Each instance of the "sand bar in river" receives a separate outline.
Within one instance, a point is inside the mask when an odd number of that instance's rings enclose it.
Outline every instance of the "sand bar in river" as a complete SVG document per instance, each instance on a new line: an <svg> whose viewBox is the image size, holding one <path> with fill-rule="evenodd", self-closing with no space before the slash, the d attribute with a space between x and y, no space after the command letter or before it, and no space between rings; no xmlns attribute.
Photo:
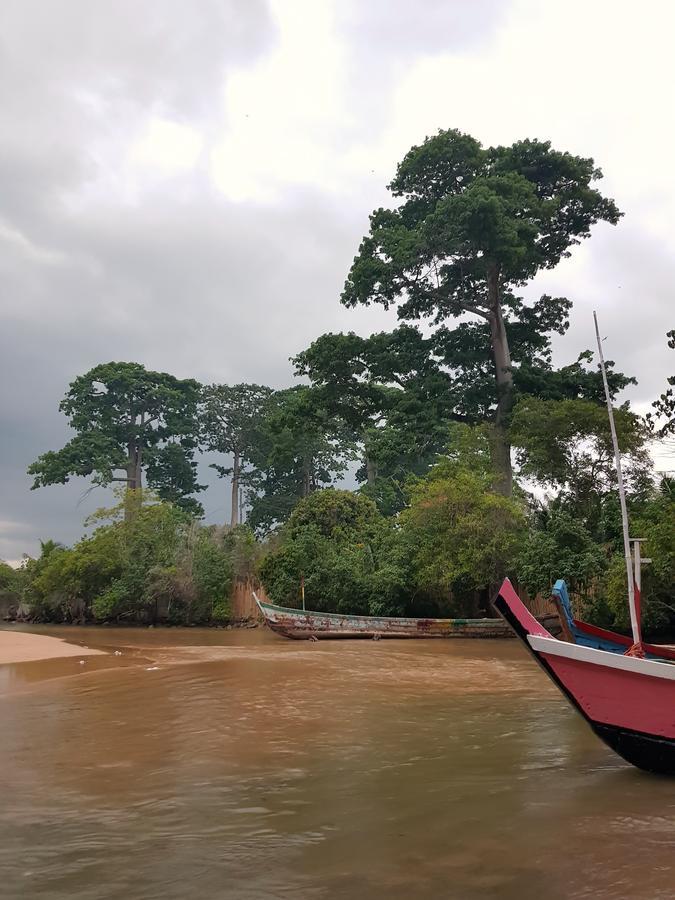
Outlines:
<svg viewBox="0 0 675 900"><path fill-rule="evenodd" d="M96 655L105 655L104 651L92 649L69 643L59 638L9 630L0 630L0 664L26 662L49 659L72 657L76 656L81 657Z"/></svg>

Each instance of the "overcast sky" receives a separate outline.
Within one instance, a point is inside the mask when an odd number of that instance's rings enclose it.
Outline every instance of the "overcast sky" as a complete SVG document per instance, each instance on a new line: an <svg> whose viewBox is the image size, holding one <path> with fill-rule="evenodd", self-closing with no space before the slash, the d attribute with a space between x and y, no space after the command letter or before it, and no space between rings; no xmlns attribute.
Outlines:
<svg viewBox="0 0 675 900"><path fill-rule="evenodd" d="M85 497L85 480L32 492L25 468L42 452L62 446L69 434L58 404L71 380L99 362L124 359L206 382L254 381L284 388L293 380L288 359L328 329L366 333L396 326L395 312L342 309L338 296L372 209L389 201L385 186L408 147L441 128L458 127L489 145L527 137L551 140L557 148L593 157L606 174L602 187L626 214L616 228L602 224L568 261L537 279L525 295L559 294L574 300L571 330L556 342L556 361L563 365L593 343L591 309L598 308L609 357L641 382L625 394L644 412L673 369L664 333L674 326L675 222L673 5L663 0L291 0L113 0L2 0L0 21L0 558L15 560L37 550L39 538L71 542L81 534L83 517L107 500L100 488ZM223 521L229 509L224 483L204 496L209 520Z"/></svg>

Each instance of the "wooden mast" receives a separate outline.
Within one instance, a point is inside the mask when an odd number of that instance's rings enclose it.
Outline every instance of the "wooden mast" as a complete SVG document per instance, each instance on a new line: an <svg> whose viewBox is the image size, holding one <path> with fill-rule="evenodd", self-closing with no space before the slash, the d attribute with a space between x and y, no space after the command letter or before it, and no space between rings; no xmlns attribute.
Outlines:
<svg viewBox="0 0 675 900"><path fill-rule="evenodd" d="M596 312L594 311L593 315L601 370L607 406L616 465L621 512L624 548L628 587L629 606L634 646L638 649L642 644L639 615L636 607L635 586L629 532L628 519L624 485L619 448L610 393L609 389Z"/></svg>

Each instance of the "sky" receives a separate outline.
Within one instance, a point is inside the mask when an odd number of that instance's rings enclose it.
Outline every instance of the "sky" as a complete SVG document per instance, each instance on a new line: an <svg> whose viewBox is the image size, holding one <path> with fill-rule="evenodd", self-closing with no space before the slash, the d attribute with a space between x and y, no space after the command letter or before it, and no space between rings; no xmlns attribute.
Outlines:
<svg viewBox="0 0 675 900"><path fill-rule="evenodd" d="M372 210L389 202L386 186L407 149L442 128L459 128L489 146L526 138L550 139L555 148L594 158L605 174L600 188L626 213L616 228L604 223L556 269L540 275L523 293L531 300L546 292L573 300L570 332L554 341L556 363L564 365L593 344L592 309L598 309L607 356L640 381L623 394L642 413L665 387L673 366L664 333L675 326L675 192L673 96L675 7L664 0L415 0L154 0L95 3L87 0L5 0L0 6L0 558L14 561L38 552L40 538L72 543L82 532L83 519L110 497L81 479L31 492L26 468L41 452L61 447L71 434L58 405L72 379L100 362L127 360L205 382L257 382L281 389L294 381L289 359L325 331L352 330L364 334L397 326L395 310L341 308L339 294ZM209 521L225 521L230 511L227 485L220 481L202 495ZM673 454L656 450L657 466L675 469Z"/></svg>

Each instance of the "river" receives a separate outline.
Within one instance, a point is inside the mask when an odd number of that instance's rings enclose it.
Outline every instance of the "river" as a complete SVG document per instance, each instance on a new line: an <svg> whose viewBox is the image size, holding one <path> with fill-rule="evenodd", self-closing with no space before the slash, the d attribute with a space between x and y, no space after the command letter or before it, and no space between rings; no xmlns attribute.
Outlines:
<svg viewBox="0 0 675 900"><path fill-rule="evenodd" d="M625 898L651 900L675 897L675 782L641 774L613 755L591 733L515 641L399 641L314 643L285 641L263 630L148 629L144 630L42 628L42 632L122 654L0 666L0 752L2 784L0 810L0 898L171 900L234 898L238 900L327 900L461 898Z"/></svg>

